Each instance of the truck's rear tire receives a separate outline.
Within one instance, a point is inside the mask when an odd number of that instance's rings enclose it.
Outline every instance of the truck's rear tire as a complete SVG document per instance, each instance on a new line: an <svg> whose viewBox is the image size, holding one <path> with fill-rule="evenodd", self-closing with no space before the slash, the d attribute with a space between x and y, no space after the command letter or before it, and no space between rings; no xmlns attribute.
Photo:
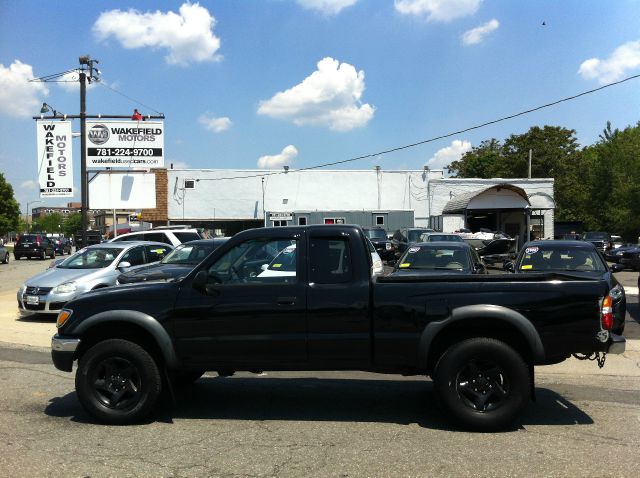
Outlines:
<svg viewBox="0 0 640 478"><path fill-rule="evenodd" d="M436 392L445 408L461 426L470 430L486 432L500 430L512 424L528 403L530 388L529 368L521 356L511 347L503 342L490 338L472 338L452 345L442 356L438 362L433 377Z"/></svg>
<svg viewBox="0 0 640 478"><path fill-rule="evenodd" d="M158 366L150 354L138 344L123 339L109 339L98 343L89 349L80 359L75 379L76 391L80 402L87 412L101 422L112 424L127 424L142 421L154 408L162 389L162 380Z"/></svg>

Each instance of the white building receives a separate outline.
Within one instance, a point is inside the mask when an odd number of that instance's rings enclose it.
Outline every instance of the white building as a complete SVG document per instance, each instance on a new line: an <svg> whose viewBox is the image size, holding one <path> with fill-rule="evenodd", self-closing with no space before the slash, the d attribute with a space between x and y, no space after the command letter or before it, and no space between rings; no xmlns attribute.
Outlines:
<svg viewBox="0 0 640 478"><path fill-rule="evenodd" d="M168 199L168 220L174 224L191 224L202 227L222 229L229 234L248 227L319 223L338 218L350 222L366 217L390 230L398 227L397 220L413 222L402 226L430 226L448 232L465 227L475 231L480 229L502 230L511 235L525 238L529 229L538 237L553 237L553 179L467 179L445 178L440 170L387 171L379 169L365 170L312 170L296 172L226 169L169 169L167 173Z"/></svg>

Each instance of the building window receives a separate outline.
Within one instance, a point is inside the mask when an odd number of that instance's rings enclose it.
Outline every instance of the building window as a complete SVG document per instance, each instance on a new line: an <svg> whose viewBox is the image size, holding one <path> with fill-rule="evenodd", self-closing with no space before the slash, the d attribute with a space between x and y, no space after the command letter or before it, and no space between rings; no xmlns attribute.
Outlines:
<svg viewBox="0 0 640 478"><path fill-rule="evenodd" d="M376 216L376 225L381 226L383 226L385 224L384 217L385 216Z"/></svg>
<svg viewBox="0 0 640 478"><path fill-rule="evenodd" d="M304 226L307 225L307 217L305 216L301 216L303 217L298 217L298 225Z"/></svg>
<svg viewBox="0 0 640 478"><path fill-rule="evenodd" d="M185 179L184 182L184 189L195 189L195 180L191 179Z"/></svg>
<svg viewBox="0 0 640 478"><path fill-rule="evenodd" d="M324 224L345 224L345 218L332 218L328 217L330 218L324 218Z"/></svg>
<svg viewBox="0 0 640 478"><path fill-rule="evenodd" d="M273 227L283 227L288 225L288 221L284 220L274 220L273 223Z"/></svg>

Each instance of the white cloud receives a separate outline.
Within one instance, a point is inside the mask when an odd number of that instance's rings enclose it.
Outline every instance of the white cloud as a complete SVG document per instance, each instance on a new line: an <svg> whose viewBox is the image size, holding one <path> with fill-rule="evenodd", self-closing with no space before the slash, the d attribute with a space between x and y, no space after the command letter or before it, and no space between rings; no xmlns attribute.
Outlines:
<svg viewBox="0 0 640 478"><path fill-rule="evenodd" d="M260 102L257 113L275 118L289 120L298 125L305 124L327 126L332 130L345 131L364 126L374 115L375 108L368 104L361 104L361 98L365 88L364 80L365 76L364 71L357 71L352 65L327 57L317 63L318 69L297 85L285 91L276 93L271 99Z"/></svg>
<svg viewBox="0 0 640 478"><path fill-rule="evenodd" d="M27 190L37 189L38 187L37 183L33 180L29 180L25 181L20 184L20 189L29 189Z"/></svg>
<svg viewBox="0 0 640 478"><path fill-rule="evenodd" d="M229 117L214 117L207 114L203 114L199 117L199 121L206 129L215 133L219 133L228 130L233 124Z"/></svg>
<svg viewBox="0 0 640 478"><path fill-rule="evenodd" d="M59 79L57 84L63 89L68 92L79 92L79 74L77 71L73 71L67 73L60 78ZM95 82L86 83L88 89L93 88L96 84Z"/></svg>
<svg viewBox="0 0 640 478"><path fill-rule="evenodd" d="M28 82L34 78L32 66L16 60L8 67L0 63L0 114L4 114L16 117L29 117L39 111L44 98L48 95L49 91L45 84L40 82Z"/></svg>
<svg viewBox="0 0 640 478"><path fill-rule="evenodd" d="M257 164L259 168L269 169L273 169L278 168L291 163L298 154L298 150L292 145L288 145L282 150L280 154L272 155L267 155L263 156L258 159Z"/></svg>
<svg viewBox="0 0 640 478"><path fill-rule="evenodd" d="M465 45L474 45L479 43L483 41L487 35L499 28L500 23L497 19L493 19L488 22L467 31L462 35L462 40Z"/></svg>
<svg viewBox="0 0 640 478"><path fill-rule="evenodd" d="M428 21L434 21L447 22L454 19L474 14L478 9L483 0L395 0L395 8L400 14L411 15L424 18Z"/></svg>
<svg viewBox="0 0 640 478"><path fill-rule="evenodd" d="M220 47L220 39L214 35L213 30L215 19L208 10L197 3L183 3L179 10L179 15L171 11L164 13L160 11L142 13L133 9L127 11L115 10L104 12L100 15L93 27L94 33L99 40L105 40L111 37L116 38L124 48L131 49L148 47L153 48L164 48L169 52L165 59L169 64L186 65L192 62L198 62L220 60L220 56L216 54Z"/></svg>
<svg viewBox="0 0 640 478"><path fill-rule="evenodd" d="M326 15L337 15L342 10L357 3L358 0L297 0L298 4L307 9L314 10Z"/></svg>
<svg viewBox="0 0 640 478"><path fill-rule="evenodd" d="M640 65L640 41L632 41L624 44L616 48L610 56L606 59L591 58L583 62L580 67L578 72L583 78L590 79L597 79L600 84L604 84L619 80L623 78L629 70L637 69Z"/></svg>
<svg viewBox="0 0 640 478"><path fill-rule="evenodd" d="M472 149L471 142L464 140L453 140L450 146L445 147L437 151L432 158L431 158L424 164L432 169L442 169L447 166L452 162L461 158L463 154L471 150Z"/></svg>

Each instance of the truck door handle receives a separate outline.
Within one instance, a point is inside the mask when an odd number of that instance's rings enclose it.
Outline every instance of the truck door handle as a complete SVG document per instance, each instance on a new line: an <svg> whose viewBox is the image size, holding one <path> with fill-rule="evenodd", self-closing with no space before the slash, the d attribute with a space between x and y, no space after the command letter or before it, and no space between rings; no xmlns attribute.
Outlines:
<svg viewBox="0 0 640 478"><path fill-rule="evenodd" d="M294 305L295 303L296 297L278 297L277 300L277 304L282 305Z"/></svg>

